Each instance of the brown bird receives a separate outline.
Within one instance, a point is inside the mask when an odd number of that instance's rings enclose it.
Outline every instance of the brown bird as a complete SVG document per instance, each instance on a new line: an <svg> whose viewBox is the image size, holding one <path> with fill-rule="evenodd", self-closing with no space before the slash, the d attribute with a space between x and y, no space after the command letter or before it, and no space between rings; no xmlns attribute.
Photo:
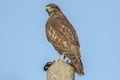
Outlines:
<svg viewBox="0 0 120 80"><path fill-rule="evenodd" d="M48 41L53 44L53 45L58 52L59 53L59 57L60 59L60 54L62 54L67 57L71 60L71 63L75 70L79 75L84 75L82 62L81 61L80 56L81 58L80 53L80 49L79 49L80 47L78 39L78 37L75 30L71 24L64 15L60 9L56 4L48 4L46 7L47 13L48 11L49 16L48 20L46 24L46 33Z"/></svg>

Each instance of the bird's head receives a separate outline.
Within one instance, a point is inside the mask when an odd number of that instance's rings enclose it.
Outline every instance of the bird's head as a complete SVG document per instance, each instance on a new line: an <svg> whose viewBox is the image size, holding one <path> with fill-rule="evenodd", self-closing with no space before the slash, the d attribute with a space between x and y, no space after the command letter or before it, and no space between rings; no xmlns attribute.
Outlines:
<svg viewBox="0 0 120 80"><path fill-rule="evenodd" d="M59 8L56 4L49 4L46 6L46 10L50 15L50 13L54 13L61 10Z"/></svg>

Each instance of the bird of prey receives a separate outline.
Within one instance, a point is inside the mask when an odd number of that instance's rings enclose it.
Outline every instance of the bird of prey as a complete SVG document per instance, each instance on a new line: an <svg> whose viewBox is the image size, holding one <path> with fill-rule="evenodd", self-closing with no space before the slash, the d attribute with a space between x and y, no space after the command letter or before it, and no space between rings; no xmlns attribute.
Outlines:
<svg viewBox="0 0 120 80"><path fill-rule="evenodd" d="M49 15L49 17L46 24L46 35L49 42L52 43L52 44L56 50L57 50L59 55L58 57L60 58L60 54L62 54L66 57L68 57L71 61L71 63L75 70L79 75L84 75L83 68L83 67L80 57L81 59L80 52L80 47L77 34L75 30L72 25L64 15L60 9L56 4L48 4L46 7L46 9Z"/></svg>

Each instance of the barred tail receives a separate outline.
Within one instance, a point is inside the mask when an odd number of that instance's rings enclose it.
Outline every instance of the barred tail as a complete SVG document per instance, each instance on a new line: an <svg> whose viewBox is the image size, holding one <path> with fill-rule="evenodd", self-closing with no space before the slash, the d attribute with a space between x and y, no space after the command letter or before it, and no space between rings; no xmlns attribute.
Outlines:
<svg viewBox="0 0 120 80"><path fill-rule="evenodd" d="M75 59L71 61L74 68L76 72L77 73L81 76L85 75L84 74L82 62L80 58L76 59Z"/></svg>

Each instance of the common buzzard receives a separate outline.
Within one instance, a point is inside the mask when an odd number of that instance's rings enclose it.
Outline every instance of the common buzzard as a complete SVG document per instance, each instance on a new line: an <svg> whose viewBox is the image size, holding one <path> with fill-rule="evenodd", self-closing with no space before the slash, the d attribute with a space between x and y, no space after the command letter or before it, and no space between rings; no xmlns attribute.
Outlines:
<svg viewBox="0 0 120 80"><path fill-rule="evenodd" d="M46 7L46 9L49 15L49 18L46 24L46 33L48 41L53 44L53 45L58 52L60 57L60 54L62 54L67 57L71 60L71 63L75 70L79 75L84 75L82 61L81 63L80 54L80 47L78 39L78 37L75 30L71 24L64 15L60 9L56 4L48 4Z"/></svg>

